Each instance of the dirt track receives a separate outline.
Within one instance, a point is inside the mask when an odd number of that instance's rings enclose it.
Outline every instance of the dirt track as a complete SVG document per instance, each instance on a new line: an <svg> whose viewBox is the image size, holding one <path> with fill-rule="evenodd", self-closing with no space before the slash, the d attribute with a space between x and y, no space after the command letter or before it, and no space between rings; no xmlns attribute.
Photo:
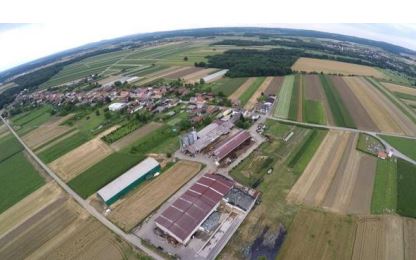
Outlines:
<svg viewBox="0 0 416 260"><path fill-rule="evenodd" d="M364 130L378 131L379 130L377 126L373 121L365 109L363 105L357 98L342 78L334 75L331 79L335 88L336 88L340 95L345 105L357 127Z"/></svg>
<svg viewBox="0 0 416 260"><path fill-rule="evenodd" d="M335 123L328 101L321 85L320 78L316 75L304 75L304 77L305 98L309 100L319 101L323 104L325 111L326 118L329 125L335 125Z"/></svg>
<svg viewBox="0 0 416 260"><path fill-rule="evenodd" d="M264 92L267 95L273 95L278 96L278 94L280 90L281 86L283 82L284 77L273 77L273 79L270 83L268 87Z"/></svg>
<svg viewBox="0 0 416 260"><path fill-rule="evenodd" d="M52 170L66 182L70 180L80 174L112 153L113 151L108 145L101 140L101 137L104 136L118 128L118 125L105 131L95 138L87 142L64 155L52 162L48 165Z"/></svg>
<svg viewBox="0 0 416 260"><path fill-rule="evenodd" d="M229 96L229 99L234 103L238 102L239 101L239 97L246 91L255 80L257 78L252 77L250 78L249 78L235 91Z"/></svg>
<svg viewBox="0 0 416 260"><path fill-rule="evenodd" d="M114 208L109 215L109 218L121 228L127 231L131 230L135 226L143 220L153 211L157 208L183 185L199 172L201 168L201 164L189 161L179 161L164 173L152 180L140 186L128 196L115 204Z"/></svg>
<svg viewBox="0 0 416 260"><path fill-rule="evenodd" d="M131 133L110 145L115 151L118 151L126 147L135 141L141 138L151 132L161 127L163 125L160 123L152 122L143 126Z"/></svg>
<svg viewBox="0 0 416 260"><path fill-rule="evenodd" d="M267 77L256 91L251 97L246 104L244 108L247 110L250 110L254 108L257 103L257 99L261 96L261 94L265 92L265 91L273 80L273 77Z"/></svg>
<svg viewBox="0 0 416 260"><path fill-rule="evenodd" d="M44 144L45 144L51 140L56 138L70 131L71 127L64 125L59 125L74 115L70 114L64 117L56 117L45 123L41 125L37 128L31 131L27 134L22 137L23 140L30 148L35 149Z"/></svg>
<svg viewBox="0 0 416 260"><path fill-rule="evenodd" d="M355 64L335 61L329 60L318 59L308 58L299 58L292 67L292 70L297 71L312 72L316 72L320 73L321 72L331 74L354 75L373 76L379 78L383 78L386 76L376 69L371 67Z"/></svg>

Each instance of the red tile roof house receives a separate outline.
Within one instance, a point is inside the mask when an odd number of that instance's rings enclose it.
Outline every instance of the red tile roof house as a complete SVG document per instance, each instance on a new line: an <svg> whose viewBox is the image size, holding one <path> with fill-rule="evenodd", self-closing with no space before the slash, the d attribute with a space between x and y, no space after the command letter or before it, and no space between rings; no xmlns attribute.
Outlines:
<svg viewBox="0 0 416 260"><path fill-rule="evenodd" d="M217 208L224 196L231 190L234 185L233 181L228 179L223 176L215 174L205 174L192 186L157 217L155 223L157 227L180 243L186 245L200 226Z"/></svg>

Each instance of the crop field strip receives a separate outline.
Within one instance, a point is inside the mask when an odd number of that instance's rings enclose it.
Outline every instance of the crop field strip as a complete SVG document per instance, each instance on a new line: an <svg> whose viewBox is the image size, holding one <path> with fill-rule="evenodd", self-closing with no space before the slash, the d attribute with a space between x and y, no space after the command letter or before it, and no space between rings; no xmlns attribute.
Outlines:
<svg viewBox="0 0 416 260"><path fill-rule="evenodd" d="M162 125L161 123L151 122L150 122L127 135L118 140L110 145L112 149L116 150L114 151L119 151L125 148L133 142L143 137L157 129L161 127Z"/></svg>
<svg viewBox="0 0 416 260"><path fill-rule="evenodd" d="M397 206L397 164L396 160L384 160L378 159L377 164L376 173L374 183L372 199L371 208L371 214L379 214L396 212Z"/></svg>
<svg viewBox="0 0 416 260"><path fill-rule="evenodd" d="M217 69L209 68L205 68L207 69L197 70L196 72L190 73L184 76L183 77L184 81L188 83L195 83L200 81L200 79L217 71Z"/></svg>
<svg viewBox="0 0 416 260"><path fill-rule="evenodd" d="M273 77L266 77L265 79L257 89L247 102L244 107L246 110L250 110L254 108L257 103L258 98L263 94L270 84L273 79Z"/></svg>
<svg viewBox="0 0 416 260"><path fill-rule="evenodd" d="M237 90L247 79L248 78L230 78L226 77L218 80L214 82L207 84L207 87L210 87L213 92L217 94L221 92L226 96L229 96Z"/></svg>
<svg viewBox="0 0 416 260"><path fill-rule="evenodd" d="M293 92L294 84L295 77L292 75L288 75L290 76L285 76L283 83L278 96L277 103L276 108L275 106L274 116L285 118L288 118L290 106L291 96Z"/></svg>
<svg viewBox="0 0 416 260"><path fill-rule="evenodd" d="M262 84L265 80L265 78L263 77L259 77L254 80L254 81L241 95L239 98L240 104L241 106L245 106L249 100L257 90Z"/></svg>
<svg viewBox="0 0 416 260"><path fill-rule="evenodd" d="M302 103L303 99L301 95L302 95L303 88L302 84L302 79L300 74L296 74L295 77L294 85L292 89L292 92L290 100L290 104L289 108L288 119L302 122L302 112L304 111L299 111L300 107L301 109L303 105Z"/></svg>
<svg viewBox="0 0 416 260"><path fill-rule="evenodd" d="M372 67L355 64L336 61L319 59L307 58L299 58L292 67L292 70L300 72L315 72L319 73L322 72L328 74L358 75L369 76L373 76L379 78L384 78L385 76L382 72Z"/></svg>
<svg viewBox="0 0 416 260"><path fill-rule="evenodd" d="M396 149L410 158L414 160L416 160L416 148L415 150L416 144L416 140L399 137L389 136L385 135L381 135L379 136Z"/></svg>
<svg viewBox="0 0 416 260"><path fill-rule="evenodd" d="M304 114L305 122L319 124L324 124L335 125L334 121L329 105L328 101L321 85L321 81L317 75L303 75L304 81Z"/></svg>
<svg viewBox="0 0 416 260"><path fill-rule="evenodd" d="M366 78L367 81L364 83L368 83L377 89L376 93L379 94L381 99L383 99L390 112L396 116L397 116L397 120L401 121L401 126L404 130L406 134L411 135L416 135L416 112L409 107L406 103L389 91L381 84L377 81L371 78ZM381 93L377 93L378 90Z"/></svg>
<svg viewBox="0 0 416 260"><path fill-rule="evenodd" d="M320 79L332 113L336 126L355 128L356 124L353 119L349 111L346 106L347 104L344 103L348 102L348 99L342 97L344 96L346 97L344 88L339 86L338 82L338 78L334 78L333 82L330 77L323 75L319 75Z"/></svg>
<svg viewBox="0 0 416 260"><path fill-rule="evenodd" d="M277 77L273 77L272 81L270 82L269 87L265 90L264 94L267 95L272 95L277 96L280 91L283 81L284 77L280 77L281 76Z"/></svg>
<svg viewBox="0 0 416 260"><path fill-rule="evenodd" d="M93 139L74 149L48 164L51 169L66 182L72 179L86 170L106 157L114 151L110 147L101 140L101 137L111 132L117 128L117 126L114 126L99 135Z"/></svg>
<svg viewBox="0 0 416 260"><path fill-rule="evenodd" d="M229 98L233 103L237 103L240 97L252 84L256 79L257 78L252 77L250 78L249 78L240 86L229 96Z"/></svg>
<svg viewBox="0 0 416 260"><path fill-rule="evenodd" d="M144 183L137 188L124 198L115 204L109 216L110 219L125 231L129 231L142 221L152 212L168 199L181 187L197 174L201 168L201 164L190 161L179 161L159 176Z"/></svg>

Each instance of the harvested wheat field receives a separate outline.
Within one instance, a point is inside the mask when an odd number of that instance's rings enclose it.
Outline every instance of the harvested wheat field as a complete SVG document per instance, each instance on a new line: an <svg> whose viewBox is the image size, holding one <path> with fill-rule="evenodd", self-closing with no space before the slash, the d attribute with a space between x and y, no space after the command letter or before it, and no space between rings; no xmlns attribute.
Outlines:
<svg viewBox="0 0 416 260"><path fill-rule="evenodd" d="M300 72L315 72L319 73L322 72L328 74L356 75L365 76L373 76L377 78L384 78L385 76L383 73L374 68L367 66L355 64L336 61L310 58L299 58L292 67L292 70Z"/></svg>
<svg viewBox="0 0 416 260"><path fill-rule="evenodd" d="M189 74L182 77L186 83L192 83L199 82L201 78L202 78L208 75L217 71L217 69L210 68L206 69L203 69Z"/></svg>
<svg viewBox="0 0 416 260"><path fill-rule="evenodd" d="M110 145L115 151L119 151L124 148L131 144L133 142L145 136L151 132L154 131L162 126L164 124L153 122L151 122L147 124L134 131L126 136L115 142Z"/></svg>
<svg viewBox="0 0 416 260"><path fill-rule="evenodd" d="M277 96L280 90L281 86L283 82L284 77L273 77L273 78L266 90L265 89L264 94L268 95L268 96L272 95Z"/></svg>
<svg viewBox="0 0 416 260"><path fill-rule="evenodd" d="M376 159L355 150L358 135L344 132L338 132L330 131L327 135L301 176L288 194L287 199L289 202L325 208L330 211L338 213L370 214L372 190L367 187L373 187L376 163Z"/></svg>
<svg viewBox="0 0 416 260"><path fill-rule="evenodd" d="M73 129L69 126L65 125L60 125L65 121L73 116L73 113L63 117L55 117L31 131L27 134L22 137L23 141L32 149L35 149L41 146Z"/></svg>
<svg viewBox="0 0 416 260"><path fill-rule="evenodd" d="M0 215L0 237L4 235L8 231L14 228L18 225L22 223L41 210L47 207L57 199L63 195L60 188L53 182L49 182L19 202L8 209Z"/></svg>
<svg viewBox="0 0 416 260"><path fill-rule="evenodd" d="M145 79L138 81L138 85L145 85L165 76L174 73L178 73L183 70L185 70L189 67L179 67L173 66L175 67L170 67L166 69L161 70L147 75L146 74Z"/></svg>
<svg viewBox="0 0 416 260"><path fill-rule="evenodd" d="M262 95L271 83L273 79L273 77L266 77L266 78L260 86L256 91L250 98L244 107L244 109L249 110L253 109L257 103L257 99Z"/></svg>
<svg viewBox="0 0 416 260"><path fill-rule="evenodd" d="M201 170L201 164L189 161L180 161L158 177L152 180L147 182L132 192L125 198L116 203L114 208L109 215L109 218L121 228L127 231L131 230L135 226L143 220L156 209L173 194Z"/></svg>
<svg viewBox="0 0 416 260"><path fill-rule="evenodd" d="M345 105L358 129L368 130L373 131L378 131L379 129L366 110L364 106L365 104L361 103L354 93L348 86L342 77L334 76L330 77L334 87L338 92Z"/></svg>
<svg viewBox="0 0 416 260"><path fill-rule="evenodd" d="M197 67L185 67L186 69L170 73L164 76L164 78L173 79L183 78L184 76L200 71L204 69Z"/></svg>
<svg viewBox="0 0 416 260"><path fill-rule="evenodd" d="M393 259L397 260L406 259L412 259L410 258L404 258L407 250L405 248L405 243L410 242L406 236L404 236L404 232L403 223L404 219L397 216L390 215L386 215L381 217L379 216L363 217L359 219L356 234L352 259L356 260L381 259ZM406 253L410 254L414 253L414 248L409 251Z"/></svg>
<svg viewBox="0 0 416 260"><path fill-rule="evenodd" d="M325 113L326 118L329 125L335 125L335 122L327 99L322 87L321 82L318 76L316 75L303 75L304 81L304 87L305 99L310 100L318 101L322 103L324 107Z"/></svg>
<svg viewBox="0 0 416 260"><path fill-rule="evenodd" d="M297 214L288 231L288 234L278 256L278 259L308 259L312 260L351 259L353 248L356 226L355 218L350 216L345 216L314 210L301 209Z"/></svg>
<svg viewBox="0 0 416 260"><path fill-rule="evenodd" d="M235 91L229 96L229 98L233 103L237 103L238 102L240 97L251 85L255 80L256 78L254 77L250 77L252 78L249 78Z"/></svg>
<svg viewBox="0 0 416 260"><path fill-rule="evenodd" d="M411 135L416 135L416 125L403 114L390 100L363 78L353 77L345 77L344 79L347 84L352 90L356 96L364 106L370 116L380 130L387 133L395 133Z"/></svg>
<svg viewBox="0 0 416 260"><path fill-rule="evenodd" d="M105 131L93 139L87 142L52 162L48 165L54 172L66 182L67 182L103 159L112 153L113 151L106 143L101 140L101 137L107 135L119 127L115 126Z"/></svg>
<svg viewBox="0 0 416 260"><path fill-rule="evenodd" d="M416 88L414 87L409 87L396 84L392 83L385 82L381 82L386 88L392 92L397 92L405 94L413 95L416 96Z"/></svg>

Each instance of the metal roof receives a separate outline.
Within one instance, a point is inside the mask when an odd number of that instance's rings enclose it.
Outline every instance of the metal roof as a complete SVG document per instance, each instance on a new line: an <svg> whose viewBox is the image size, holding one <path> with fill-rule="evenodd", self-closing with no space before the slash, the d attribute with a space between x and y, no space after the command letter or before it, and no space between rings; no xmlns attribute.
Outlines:
<svg viewBox="0 0 416 260"><path fill-rule="evenodd" d="M206 174L177 199L165 210L155 220L156 224L175 238L182 243L186 243L195 231L212 212L216 206L234 185L233 181L228 179L223 176L214 174Z"/></svg>
<svg viewBox="0 0 416 260"><path fill-rule="evenodd" d="M102 188L97 192L100 197L105 201L107 201L129 186L132 183L148 173L151 170L160 165L154 158L149 157L144 160L108 184Z"/></svg>
<svg viewBox="0 0 416 260"><path fill-rule="evenodd" d="M249 132L242 130L236 134L223 142L215 149L213 153L217 160L221 160L226 157L226 156L237 148L246 141L251 138Z"/></svg>

